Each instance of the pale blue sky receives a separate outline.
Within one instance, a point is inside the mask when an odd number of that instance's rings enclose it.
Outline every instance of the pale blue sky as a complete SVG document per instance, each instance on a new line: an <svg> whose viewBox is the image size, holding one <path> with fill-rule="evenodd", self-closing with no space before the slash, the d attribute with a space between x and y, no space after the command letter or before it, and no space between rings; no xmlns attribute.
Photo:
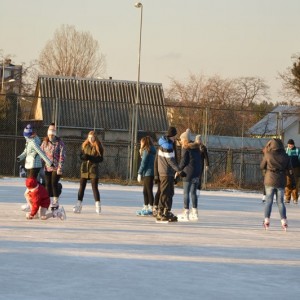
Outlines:
<svg viewBox="0 0 300 300"><path fill-rule="evenodd" d="M243 76L258 76L264 79L270 87L273 100L283 100L277 93L281 86L281 81L277 79L279 73L291 65L291 55L300 52L300 41L299 36L300 20L299 16L300 0L154 0L143 0L143 21L141 67L141 81L162 82L165 89L169 87L170 77L184 81L191 74L202 74L208 76L219 75L223 78L233 78ZM14 54L13 63L29 62L38 58L40 52L48 40L52 38L55 30L62 24L75 25L77 30L90 32L94 39L98 40L107 60L107 75L120 80L137 80L140 10L133 6L136 1L130 0L25 0L12 1L2 0L0 24L1 40L0 47L5 53Z"/></svg>

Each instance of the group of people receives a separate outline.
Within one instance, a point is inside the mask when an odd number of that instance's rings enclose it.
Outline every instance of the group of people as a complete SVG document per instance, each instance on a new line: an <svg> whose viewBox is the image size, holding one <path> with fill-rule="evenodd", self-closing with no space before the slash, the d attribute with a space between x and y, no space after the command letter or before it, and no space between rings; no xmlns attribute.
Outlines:
<svg viewBox="0 0 300 300"><path fill-rule="evenodd" d="M24 195L26 200L26 204L22 206L22 210L26 212L26 218L31 219L39 217L42 221L52 217L56 217L62 220L66 220L66 214L63 206L59 206L59 197L63 188L59 181L63 173L66 154L65 144L57 134L56 128L54 122L48 127L47 135L42 142L30 124L25 127L23 134L26 141L24 151L17 157L17 161L22 164L25 160L26 180L25 182L26 188ZM94 130L90 131L86 139L81 146L80 158L82 162L81 165L81 176L77 202L73 209L73 213L80 213L82 208L82 203L86 186L88 180L90 179L94 196L96 213L101 214L100 194L98 189L99 175L99 163L103 161L103 147ZM42 172L44 175L44 183L37 179ZM48 211L49 207L52 210Z"/></svg>
<svg viewBox="0 0 300 300"><path fill-rule="evenodd" d="M181 221L198 220L198 202L197 189L201 189L201 179L204 168L204 162L205 160L207 169L209 165L207 150L202 143L200 134L196 136L195 141L192 141L189 128L181 135L179 141L181 145L181 159L179 163L177 159L176 142L177 131L175 127L169 127L167 133L158 140L158 149L156 150L150 136L142 137L140 150L141 160L137 178L139 182L143 181L144 206L141 210L137 211L137 215L145 216L152 215L155 217L157 222L172 222ZM183 213L176 216L171 212L172 208L174 192L174 185L179 176L182 177L184 193L184 197L183 201L184 207ZM155 198L153 194L153 186L154 182L158 185ZM190 198L192 203L192 208L190 212Z"/></svg>
<svg viewBox="0 0 300 300"><path fill-rule="evenodd" d="M167 133L158 140L158 146L156 150L150 136L146 136L141 139L140 148L141 161L137 178L138 182L143 181L143 189L144 203L143 208L135 213L141 216L151 215L155 217L157 222L193 221L198 220L198 200L197 189L201 189L201 180L204 168L208 169L209 163L207 148L203 145L200 134L192 140L190 129L188 129L180 135L180 139L176 140L177 132L176 127L169 127ZM33 219L39 216L42 221L52 217L56 217L62 220L66 219L66 212L59 202L62 187L59 181L63 173L66 154L65 144L57 134L55 124L51 123L48 129L47 136L41 141L29 123L22 132L26 141L24 151L17 157L17 161L21 163L25 160L26 177L26 190L24 194L27 203L21 207L26 213L26 219ZM264 172L265 204L263 226L269 228L274 195L276 194L276 200L280 214L282 227L286 230L288 225L287 220L285 203L290 203L291 199L296 205L298 201L298 190L300 182L300 152L291 138L288 142L288 146L285 150L282 140L276 138L269 141L263 151L264 155L260 167ZM88 179L91 183L95 202L95 210L97 214L101 214L101 202L98 188L99 178L99 164L103 161L104 149L95 131L90 131L86 139L81 146L80 156L81 162L80 175L80 183L77 201L73 209L73 213L81 213L84 194ZM177 216L172 213L172 208L174 192L174 186L179 176L183 180L183 212ZM177 160L177 140L181 146L181 160ZM43 169L44 173L44 185L37 178ZM157 184L157 191L154 197L153 190L154 183Z"/></svg>
<svg viewBox="0 0 300 300"><path fill-rule="evenodd" d="M264 173L264 179L265 199L262 201L266 203L264 213L265 218L263 224L266 229L268 229L270 225L270 219L274 195L276 196L276 202L278 206L282 227L286 230L288 226L285 203L290 203L291 199L293 200L294 204L298 204L298 191L300 179L300 151L295 145L294 140L290 139L287 144L286 150L283 143L280 139L273 139L268 142L263 150L264 154L260 166Z"/></svg>

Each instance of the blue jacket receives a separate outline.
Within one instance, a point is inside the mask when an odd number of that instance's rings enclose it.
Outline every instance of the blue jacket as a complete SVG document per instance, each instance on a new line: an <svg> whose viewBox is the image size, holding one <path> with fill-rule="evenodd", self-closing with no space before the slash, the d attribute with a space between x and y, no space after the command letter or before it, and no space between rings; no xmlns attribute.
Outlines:
<svg viewBox="0 0 300 300"><path fill-rule="evenodd" d="M154 163L156 152L156 150L154 146L152 145L149 152L146 150L144 150L142 154L142 158L140 166L138 172L139 175L140 173L143 177L148 176L154 176Z"/></svg>
<svg viewBox="0 0 300 300"><path fill-rule="evenodd" d="M159 148L157 157L158 163L158 175L161 176L174 176L175 172L179 172L180 171L176 161L176 157L174 149L172 140L168 139L168 138L164 136L159 139L158 145L159 143Z"/></svg>

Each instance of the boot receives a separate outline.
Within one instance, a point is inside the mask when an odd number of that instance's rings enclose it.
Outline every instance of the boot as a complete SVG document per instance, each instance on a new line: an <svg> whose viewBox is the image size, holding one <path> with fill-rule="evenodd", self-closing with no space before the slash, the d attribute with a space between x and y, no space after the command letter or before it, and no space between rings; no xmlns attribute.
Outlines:
<svg viewBox="0 0 300 300"><path fill-rule="evenodd" d="M82 201L80 200L78 200L76 205L73 207L73 212L75 213L79 213L77 214L81 213L82 207Z"/></svg>
<svg viewBox="0 0 300 300"><path fill-rule="evenodd" d="M188 222L189 220L189 209L184 209L182 214L178 214L177 217L179 222Z"/></svg>
<svg viewBox="0 0 300 300"><path fill-rule="evenodd" d="M196 208L192 208L192 211L189 217L190 217L190 220L194 221L198 221L198 209Z"/></svg>
<svg viewBox="0 0 300 300"><path fill-rule="evenodd" d="M101 205L100 201L96 201L95 203L96 213L99 214L101 213Z"/></svg>
<svg viewBox="0 0 300 300"><path fill-rule="evenodd" d="M58 209L59 207L58 197L53 197L53 200L51 202L51 209L52 211Z"/></svg>

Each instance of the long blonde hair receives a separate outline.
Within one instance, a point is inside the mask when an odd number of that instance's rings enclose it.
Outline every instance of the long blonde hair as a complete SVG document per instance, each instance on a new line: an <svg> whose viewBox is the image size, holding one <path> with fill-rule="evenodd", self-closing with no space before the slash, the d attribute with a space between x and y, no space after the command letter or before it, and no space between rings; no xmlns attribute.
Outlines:
<svg viewBox="0 0 300 300"><path fill-rule="evenodd" d="M102 156L104 151L103 147L95 131L90 131L86 139L82 144L82 150L84 149L86 145L90 143L89 139L88 138L89 135L93 135L95 139L93 143L91 143L93 148L95 149L96 155Z"/></svg>

